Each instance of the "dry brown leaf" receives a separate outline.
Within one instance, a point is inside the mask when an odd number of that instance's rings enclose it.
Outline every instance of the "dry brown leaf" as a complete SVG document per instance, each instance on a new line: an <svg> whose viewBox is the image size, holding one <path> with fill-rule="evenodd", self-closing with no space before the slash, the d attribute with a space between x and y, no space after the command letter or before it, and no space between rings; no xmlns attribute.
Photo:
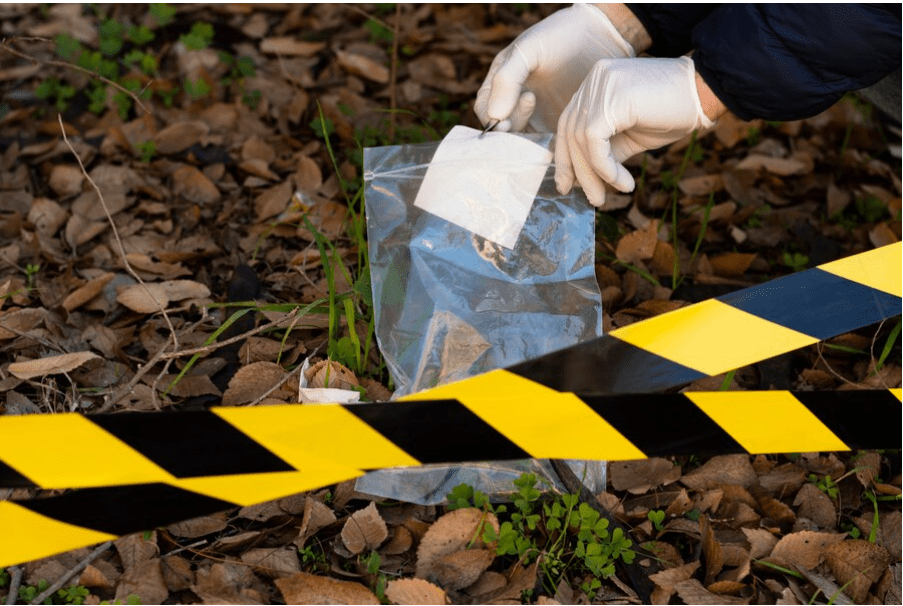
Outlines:
<svg viewBox="0 0 903 606"><path fill-rule="evenodd" d="M510 571L505 574L508 579L507 585L497 590L478 596L480 602L488 604L520 604L522 599L522 592L535 587L537 580L539 561L537 561L525 568L519 563L515 564Z"/></svg>
<svg viewBox="0 0 903 606"><path fill-rule="evenodd" d="M469 546L473 549L484 549L488 546L483 543L480 532L482 525L488 523L498 534L499 528L498 520L494 514L473 508L466 508L452 511L439 518L429 529L423 537L417 552L416 577L430 579L434 572L438 561L447 555L464 550Z"/></svg>
<svg viewBox="0 0 903 606"><path fill-rule="evenodd" d="M880 476L881 460L881 455L875 452L865 452L856 458L854 462L855 474L860 483L866 488L870 486L876 477Z"/></svg>
<svg viewBox="0 0 903 606"><path fill-rule="evenodd" d="M499 590L508 584L506 577L500 573L492 571L485 571L474 584L464 589L464 592L471 596L478 596Z"/></svg>
<svg viewBox="0 0 903 606"><path fill-rule="evenodd" d="M721 595L737 595L747 586L742 583L734 581L717 581L707 586L706 588L709 592Z"/></svg>
<svg viewBox="0 0 903 606"><path fill-rule="evenodd" d="M209 205L218 202L222 196L214 183L203 173L193 166L186 165L179 168L172 174L173 192L189 201L202 205Z"/></svg>
<svg viewBox="0 0 903 606"><path fill-rule="evenodd" d="M810 570L819 564L828 547L844 540L845 535L837 533L827 533L808 531L800 531L785 536L776 544L771 553L771 558L776 558L803 569Z"/></svg>
<svg viewBox="0 0 903 606"><path fill-rule="evenodd" d="M701 490L715 488L722 484L733 484L748 487L756 483L758 479L747 455L722 455L713 457L702 466L680 477L680 482L692 489Z"/></svg>
<svg viewBox="0 0 903 606"><path fill-rule="evenodd" d="M873 246L878 247L889 245L899 241L898 237L886 222L883 222L878 224L869 231L869 239Z"/></svg>
<svg viewBox="0 0 903 606"><path fill-rule="evenodd" d="M807 170L807 164L799 159L793 158L778 158L766 156L758 154L750 154L736 165L736 170L754 170L765 169L766 171L779 176L788 176L801 174Z"/></svg>
<svg viewBox="0 0 903 606"><path fill-rule="evenodd" d="M143 561L132 567L126 567L124 572L116 587L115 600L125 603L130 595L138 595L144 604L163 604L169 596L169 590L165 582L159 558L149 560Z"/></svg>
<svg viewBox="0 0 903 606"><path fill-rule="evenodd" d="M208 568L198 568L195 583L190 587L191 591L200 597L205 604L262 604L269 603L268 598L266 601L258 588L260 584L250 567L242 563L230 562L216 562Z"/></svg>
<svg viewBox="0 0 903 606"><path fill-rule="evenodd" d="M112 589L113 584L109 578L98 568L90 564L89 563L78 579L77 584L92 588Z"/></svg>
<svg viewBox="0 0 903 606"><path fill-rule="evenodd" d="M91 300L102 292L104 287L114 277L114 273L104 273L81 286L67 296L63 301L61 305L68 313L80 307Z"/></svg>
<svg viewBox="0 0 903 606"><path fill-rule="evenodd" d="M759 559L769 556L772 552L775 545L777 544L778 540L772 533L762 528L757 528L753 529L747 528L741 528L751 546L749 555L753 559Z"/></svg>
<svg viewBox="0 0 903 606"><path fill-rule="evenodd" d="M130 266L137 272L143 274L148 274L148 278L158 276L164 279L172 279L187 275L191 275L193 272L180 263L172 263L153 259L145 254L132 253L125 256Z"/></svg>
<svg viewBox="0 0 903 606"><path fill-rule="evenodd" d="M700 516L699 521L702 540L702 550L705 557L706 564L705 577L705 585L710 585L721 571L724 565L724 561L721 544L716 540L714 531L708 519L704 516Z"/></svg>
<svg viewBox="0 0 903 606"><path fill-rule="evenodd" d="M797 516L811 520L819 527L825 529L833 528L837 523L835 506L832 500L814 484L808 483L802 486L795 497L793 505L798 507Z"/></svg>
<svg viewBox="0 0 903 606"><path fill-rule="evenodd" d="M241 561L252 566L255 571L269 578L282 578L301 572L298 550L292 546L279 548L264 548L250 549L244 552L240 556Z"/></svg>
<svg viewBox="0 0 903 606"><path fill-rule="evenodd" d="M759 485L769 493L780 496L792 494L798 490L805 482L806 477L805 470L795 463L788 463L786 464L774 466L763 473L759 472Z"/></svg>
<svg viewBox="0 0 903 606"><path fill-rule="evenodd" d="M359 386L357 379L353 372L338 362L327 360L319 361L304 372L310 388L327 388L344 389L349 390Z"/></svg>
<svg viewBox="0 0 903 606"><path fill-rule="evenodd" d="M409 530L403 526L396 526L393 530L392 537L380 551L382 553L388 555L398 555L407 552L413 545L413 536Z"/></svg>
<svg viewBox="0 0 903 606"><path fill-rule="evenodd" d="M471 585L488 569L495 557L495 552L487 549L468 549L455 552L442 557L434 562L432 569L428 574L428 578L446 590L451 591L462 589Z"/></svg>
<svg viewBox="0 0 903 606"><path fill-rule="evenodd" d="M450 603L446 593L439 587L421 579L400 579L388 582L385 591L385 595L391 602L402 606L431 605L444 605Z"/></svg>
<svg viewBox="0 0 903 606"><path fill-rule="evenodd" d="M307 42L299 40L295 37L274 37L262 40L260 44L260 49L263 53L280 55L285 56L296 56L309 57L314 55L325 48L325 43L321 42Z"/></svg>
<svg viewBox="0 0 903 606"><path fill-rule="evenodd" d="M667 604L670 597L675 591L675 586L679 583L689 580L700 566L700 561L694 561L684 565L670 568L648 576L658 588L654 594L657 600L653 603L663 604Z"/></svg>
<svg viewBox="0 0 903 606"><path fill-rule="evenodd" d="M388 536L388 530L385 522L379 513L373 501L367 507L354 513L346 522L341 532L341 538L346 548L353 554L358 554L365 550L374 550L382 544Z"/></svg>
<svg viewBox="0 0 903 606"><path fill-rule="evenodd" d="M208 287L198 282L191 280L168 280L160 283L169 300L177 302L192 299L200 299L210 296L210 291Z"/></svg>
<svg viewBox="0 0 903 606"><path fill-rule="evenodd" d="M34 198L29 209L27 217L28 221L34 225L37 232L42 236L46 238L50 238L54 236L65 223L69 213L60 205L56 202L47 198Z"/></svg>
<svg viewBox="0 0 903 606"><path fill-rule="evenodd" d="M11 374L20 379L26 380L43 376L68 372L72 371L90 360L101 358L92 352L85 351L51 356L22 362L16 362L9 365L8 369Z"/></svg>
<svg viewBox="0 0 903 606"><path fill-rule="evenodd" d="M313 498L307 498L304 507L302 522L299 532L299 537L294 541L297 547L302 548L307 539L322 528L336 522L336 516L333 510L329 507Z"/></svg>
<svg viewBox="0 0 903 606"><path fill-rule="evenodd" d="M855 603L865 603L871 584L879 581L891 562L891 555L882 547L861 539L854 539L835 543L827 547L824 556L838 583L844 587L845 593L851 597Z"/></svg>
<svg viewBox="0 0 903 606"><path fill-rule="evenodd" d="M755 259L757 255L750 253L741 253L730 252L714 256L709 259L713 270L715 274L723 277L740 277L746 272L751 264Z"/></svg>
<svg viewBox="0 0 903 606"><path fill-rule="evenodd" d="M380 604L379 599L359 582L342 581L301 572L290 577L276 579L274 582L284 598L286 604Z"/></svg>
<svg viewBox="0 0 903 606"><path fill-rule="evenodd" d="M278 384L286 382L289 374L280 366L271 362L257 362L241 367L231 379L227 388L223 395L222 406L236 406L249 403L257 399ZM273 393L275 398L283 389L293 395L294 391L284 386Z"/></svg>
<svg viewBox="0 0 903 606"><path fill-rule="evenodd" d="M160 283L147 283L143 284L132 284L121 289L117 295L116 301L133 311L140 313L152 313L157 312L168 307L170 300L165 287Z"/></svg>
<svg viewBox="0 0 903 606"><path fill-rule="evenodd" d="M657 228L658 230L658 220L651 221L642 229L628 233L619 240L615 252L616 256L620 262L633 264L643 260L652 259L658 242Z"/></svg>
<svg viewBox="0 0 903 606"><path fill-rule="evenodd" d="M188 559L175 555L171 555L161 558L161 568L164 580L170 592L176 592L188 589L194 584L196 579L194 571L191 564Z"/></svg>
<svg viewBox="0 0 903 606"><path fill-rule="evenodd" d="M195 538L218 532L224 529L228 526L228 517L224 512L210 515L197 517L174 524L167 527L168 532L175 536L183 538Z"/></svg>
<svg viewBox="0 0 903 606"><path fill-rule="evenodd" d="M292 189L290 183L286 181L278 185L269 188L262 191L254 201L256 215L257 221L264 221L283 213L287 208L292 199Z"/></svg>
<svg viewBox="0 0 903 606"><path fill-rule="evenodd" d="M157 154L164 155L177 154L200 142L200 139L210 131L209 124L199 120L172 123L158 132L153 138Z"/></svg>
<svg viewBox="0 0 903 606"><path fill-rule="evenodd" d="M84 180L84 175L78 166L65 164L61 164L53 167L49 177L49 184L51 188L60 198L65 198L81 193Z"/></svg>
<svg viewBox="0 0 903 606"><path fill-rule="evenodd" d="M0 340L12 339L18 336L17 332L25 333L39 326L47 315L47 311L42 308L22 308L8 311L4 313L0 314ZM4 327L8 327L11 330L5 330Z"/></svg>
<svg viewBox="0 0 903 606"><path fill-rule="evenodd" d="M724 188L723 180L720 174L713 174L711 175L703 175L691 177L687 177L681 180L678 185L681 192L689 196L709 196L710 193L716 193L720 191Z"/></svg>
<svg viewBox="0 0 903 606"><path fill-rule="evenodd" d="M365 78L381 84L387 84L389 81L390 73L388 68L382 63L376 61L368 56L341 50L337 50L336 53L339 65L351 73Z"/></svg>
<svg viewBox="0 0 903 606"><path fill-rule="evenodd" d="M752 128L757 127L761 124L761 120L755 120L751 122L744 121L729 112L720 117L715 125L714 130L715 135L718 140L725 148L730 149L748 137Z"/></svg>
<svg viewBox="0 0 903 606"><path fill-rule="evenodd" d="M695 578L675 584L675 590L678 595L686 604L717 605L741 605L750 603L750 599L746 598L737 598L724 595L715 594L705 589L701 583Z"/></svg>
<svg viewBox="0 0 903 606"><path fill-rule="evenodd" d="M612 485L618 491L627 491L633 494L642 494L658 486L671 484L680 478L682 468L663 458L650 458L645 460L627 461L614 461L609 463L609 472Z"/></svg>

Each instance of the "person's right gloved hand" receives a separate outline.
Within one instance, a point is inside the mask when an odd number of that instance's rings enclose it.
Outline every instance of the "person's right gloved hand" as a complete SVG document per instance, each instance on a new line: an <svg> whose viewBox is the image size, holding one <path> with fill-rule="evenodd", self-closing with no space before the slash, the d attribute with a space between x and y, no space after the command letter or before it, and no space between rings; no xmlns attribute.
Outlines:
<svg viewBox="0 0 903 606"><path fill-rule="evenodd" d="M560 115L595 63L601 59L636 57L635 49L624 38L601 9L590 4L576 4L571 7L558 11L526 30L496 56L477 95L474 111L484 126L498 119L495 131L523 131L528 122L533 129L540 132L554 132Z"/></svg>

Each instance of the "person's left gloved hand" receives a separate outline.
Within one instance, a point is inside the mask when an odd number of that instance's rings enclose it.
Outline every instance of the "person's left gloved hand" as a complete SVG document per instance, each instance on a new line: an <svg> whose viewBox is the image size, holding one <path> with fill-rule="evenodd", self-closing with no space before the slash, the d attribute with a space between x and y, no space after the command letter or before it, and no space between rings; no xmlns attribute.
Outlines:
<svg viewBox="0 0 903 606"><path fill-rule="evenodd" d="M559 192L563 194L570 191L576 179L583 188L588 199L594 206L601 207L605 200L604 182L623 192L632 191L635 185L634 179L621 162L638 153L670 144L701 128L708 128L714 124L703 112L696 86L694 64L687 56L673 59L652 59L640 58L601 60L596 63L560 117L555 147L556 183Z"/></svg>

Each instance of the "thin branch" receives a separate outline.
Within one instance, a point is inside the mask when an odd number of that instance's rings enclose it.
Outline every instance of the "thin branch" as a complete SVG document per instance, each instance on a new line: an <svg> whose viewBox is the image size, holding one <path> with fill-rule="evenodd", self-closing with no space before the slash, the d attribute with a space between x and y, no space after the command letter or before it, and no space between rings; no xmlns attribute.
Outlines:
<svg viewBox="0 0 903 606"><path fill-rule="evenodd" d="M23 574L23 570L21 566L16 565L8 568L7 571L12 574L10 576L9 592L5 604L7 605L11 605L15 604L18 597L18 591L22 581Z"/></svg>
<svg viewBox="0 0 903 606"><path fill-rule="evenodd" d="M135 102L145 113L153 115L153 112L144 105L136 94L117 83L97 73L72 63L58 60L44 60L35 58L16 50L9 46L9 43L17 39L15 37L7 41L7 39L0 40L0 48L15 56L29 61L36 64L54 66L76 70L101 81L110 86L130 96ZM29 38L29 39L49 42L51 41L44 38Z"/></svg>
<svg viewBox="0 0 903 606"><path fill-rule="evenodd" d="M49 597L56 593L65 584L77 574L83 570L98 557L112 546L113 541L111 540L100 545L85 558L71 568L61 576L49 587L43 592L31 600L30 604L40 604Z"/></svg>

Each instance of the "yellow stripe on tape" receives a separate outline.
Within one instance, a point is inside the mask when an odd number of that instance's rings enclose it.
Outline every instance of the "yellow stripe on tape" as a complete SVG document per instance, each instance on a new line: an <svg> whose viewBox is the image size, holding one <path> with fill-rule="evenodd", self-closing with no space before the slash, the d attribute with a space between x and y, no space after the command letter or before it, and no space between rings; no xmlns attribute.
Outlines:
<svg viewBox="0 0 903 606"><path fill-rule="evenodd" d="M891 389L889 390L896 398L902 402L903 402L903 389L899 388L895 388L897 389Z"/></svg>
<svg viewBox="0 0 903 606"><path fill-rule="evenodd" d="M750 453L813 452L818 451L844 451L850 448L788 391L760 392L688 392L684 394Z"/></svg>
<svg viewBox="0 0 903 606"><path fill-rule="evenodd" d="M22 563L50 555L117 538L116 536L61 522L31 511L17 504L9 502L0 502L0 527L4 531L0 535L0 567Z"/></svg>
<svg viewBox="0 0 903 606"><path fill-rule="evenodd" d="M174 477L128 445L77 413L76 414L0 416L0 458L43 488L80 488L124 484L166 482Z"/></svg>
<svg viewBox="0 0 903 606"><path fill-rule="evenodd" d="M303 406L272 406L249 408L213 408L213 412L297 469L319 468L330 465L335 469L373 469L386 467L419 465L419 461L410 456L389 440L341 406L327 405L307 405Z"/></svg>
<svg viewBox="0 0 903 606"><path fill-rule="evenodd" d="M903 271L903 243L898 242L887 246L818 266L822 270L855 282L868 286L899 297L903 296L903 290L901 278Z"/></svg>
<svg viewBox="0 0 903 606"><path fill-rule="evenodd" d="M610 450L608 460L625 460L646 458L645 454L574 394L561 393L505 370L496 370L469 379L408 396L401 400L428 400L453 399L457 400L535 458L550 458L563 451L574 451L573 458L594 459L599 449L595 443L605 443ZM573 428L579 428L580 434L592 438L581 440L574 440Z"/></svg>
<svg viewBox="0 0 903 606"><path fill-rule="evenodd" d="M708 375L715 375L818 342L815 338L763 319L716 300L709 300L642 321L613 331L612 336L672 361Z"/></svg>
<svg viewBox="0 0 903 606"><path fill-rule="evenodd" d="M279 472L260 474L248 474L185 479L169 482L174 486L211 497L245 506L276 499L326 486L361 476L363 472L356 469L334 465L325 460L322 467L306 466L303 471L291 472Z"/></svg>

